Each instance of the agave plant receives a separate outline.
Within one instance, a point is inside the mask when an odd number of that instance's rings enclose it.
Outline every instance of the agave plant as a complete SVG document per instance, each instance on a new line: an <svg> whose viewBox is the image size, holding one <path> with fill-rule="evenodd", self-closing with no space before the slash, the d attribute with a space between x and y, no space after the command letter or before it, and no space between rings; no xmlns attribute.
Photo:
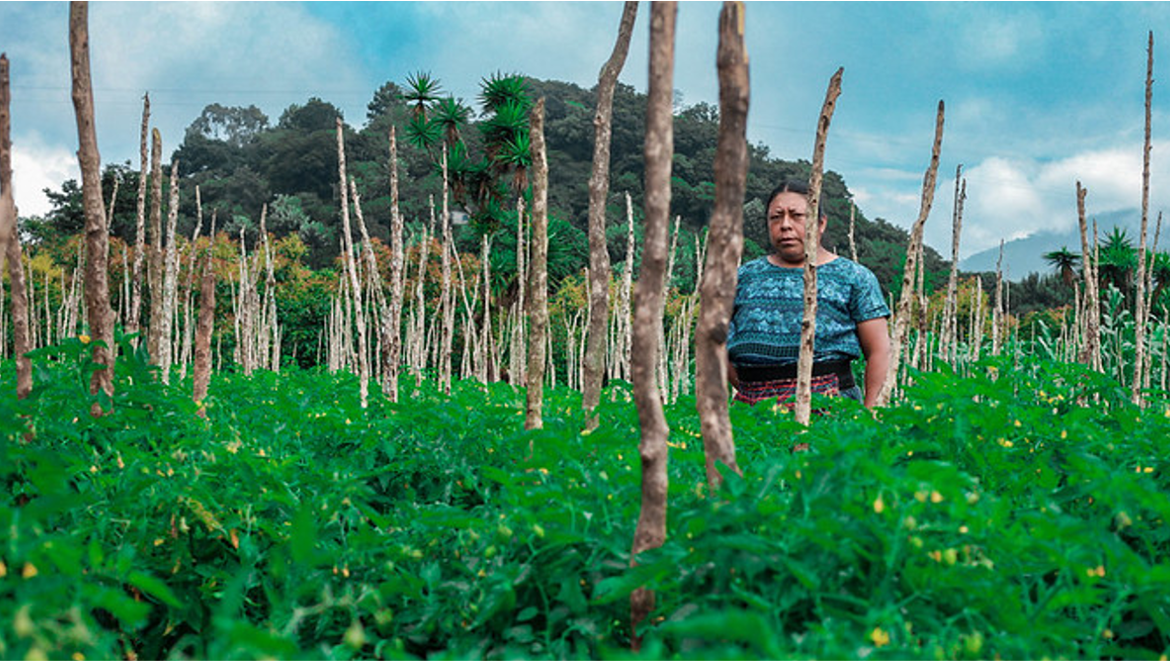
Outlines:
<svg viewBox="0 0 1170 661"><path fill-rule="evenodd" d="M406 126L405 134L408 142L414 146L431 152L442 139L442 127L437 123L426 118L424 114L415 114Z"/></svg>
<svg viewBox="0 0 1170 661"><path fill-rule="evenodd" d="M419 72L407 76L406 89L402 94L402 99L411 105L416 118L421 117L425 120L428 108L439 99L442 91L439 81L428 72Z"/></svg>
<svg viewBox="0 0 1170 661"><path fill-rule="evenodd" d="M469 121L471 110L453 97L442 98L435 106L433 120L442 130L448 147L453 147L457 144L462 142L460 131Z"/></svg>
<svg viewBox="0 0 1170 661"><path fill-rule="evenodd" d="M481 107L485 113L497 112L501 108L509 103L513 103L522 107L523 112L527 112L532 103L527 81L521 76L517 74L507 75L497 73L481 82Z"/></svg>
<svg viewBox="0 0 1170 661"><path fill-rule="evenodd" d="M518 194L526 189L528 185L527 171L532 164L530 135L526 132L514 134L512 139L507 141L497 155L497 159L500 164L513 170L513 179L512 184L514 193Z"/></svg>
<svg viewBox="0 0 1170 661"><path fill-rule="evenodd" d="M484 146L489 158L495 158L508 142L514 140L516 136L522 134L527 135L528 127L528 104L511 101L496 108L493 114L484 120L479 127L484 139Z"/></svg>

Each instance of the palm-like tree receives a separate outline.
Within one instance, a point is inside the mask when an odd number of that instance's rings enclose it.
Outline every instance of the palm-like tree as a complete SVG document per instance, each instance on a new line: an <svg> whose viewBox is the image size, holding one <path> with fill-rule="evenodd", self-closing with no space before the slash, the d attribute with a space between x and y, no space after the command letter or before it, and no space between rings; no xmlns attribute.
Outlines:
<svg viewBox="0 0 1170 661"><path fill-rule="evenodd" d="M442 141L442 127L434 121L429 121L424 114L415 114L407 124L405 134L407 141L414 146L430 152Z"/></svg>
<svg viewBox="0 0 1170 661"><path fill-rule="evenodd" d="M1060 273L1065 286L1071 287L1075 277L1075 270L1079 263L1081 258L1079 254L1071 252L1064 245L1058 250L1043 254L1043 258Z"/></svg>
<svg viewBox="0 0 1170 661"><path fill-rule="evenodd" d="M524 191L528 186L527 170L532 164L530 135L526 132L518 132L509 140L503 146L497 154L497 160L504 166L513 169L513 176L512 185L514 194L518 194Z"/></svg>
<svg viewBox="0 0 1170 661"><path fill-rule="evenodd" d="M1115 226L1107 236L1105 241L1100 248L1100 256L1099 271L1102 278L1113 285L1120 291L1124 293L1128 291L1130 287L1134 270L1137 264L1137 256L1132 241L1125 230Z"/></svg>
<svg viewBox="0 0 1170 661"><path fill-rule="evenodd" d="M428 72L417 72L407 77L406 89L402 94L402 99L412 106L414 117L422 117L425 121L428 108L439 99L442 91L439 81Z"/></svg>
<svg viewBox="0 0 1170 661"><path fill-rule="evenodd" d="M484 141L484 147L489 159L495 158L508 142L515 140L518 135L527 135L529 103L511 100L495 108L490 116L481 123L480 128Z"/></svg>
<svg viewBox="0 0 1170 661"><path fill-rule="evenodd" d="M433 121L441 128L449 148L453 148L457 144L462 142L460 131L469 121L471 110L452 97L447 97L442 99L435 105Z"/></svg>
<svg viewBox="0 0 1170 661"><path fill-rule="evenodd" d="M532 101L528 84L524 77L516 74L508 75L497 73L481 82L481 93L480 97L482 110L486 113L496 112L500 108L509 103L515 103L522 106L524 114L530 109Z"/></svg>

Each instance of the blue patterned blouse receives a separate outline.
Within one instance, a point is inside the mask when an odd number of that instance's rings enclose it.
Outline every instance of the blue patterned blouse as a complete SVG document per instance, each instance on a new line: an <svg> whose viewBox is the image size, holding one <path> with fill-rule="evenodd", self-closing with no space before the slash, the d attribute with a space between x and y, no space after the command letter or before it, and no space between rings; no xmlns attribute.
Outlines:
<svg viewBox="0 0 1170 661"><path fill-rule="evenodd" d="M734 365L780 365L798 362L803 311L803 268L787 268L775 266L765 256L742 265L738 271L738 284L727 344L730 358ZM858 322L891 315L875 275L866 267L841 256L817 268L818 297L814 362L856 359L862 355L856 332Z"/></svg>

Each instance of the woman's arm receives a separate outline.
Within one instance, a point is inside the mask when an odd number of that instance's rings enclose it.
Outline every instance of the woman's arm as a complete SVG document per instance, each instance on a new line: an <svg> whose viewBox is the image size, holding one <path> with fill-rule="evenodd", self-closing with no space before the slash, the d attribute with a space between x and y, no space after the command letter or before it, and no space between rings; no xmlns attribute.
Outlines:
<svg viewBox="0 0 1170 661"><path fill-rule="evenodd" d="M884 316L857 323L857 336L866 361L864 380L865 384L864 403L867 408L873 407L886 376L890 362L890 342L888 330L888 322Z"/></svg>

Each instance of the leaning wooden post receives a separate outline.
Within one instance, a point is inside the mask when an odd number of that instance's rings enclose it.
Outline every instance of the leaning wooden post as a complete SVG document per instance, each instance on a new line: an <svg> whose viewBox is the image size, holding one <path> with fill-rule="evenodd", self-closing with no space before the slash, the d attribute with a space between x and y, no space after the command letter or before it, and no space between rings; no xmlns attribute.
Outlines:
<svg viewBox="0 0 1170 661"><path fill-rule="evenodd" d="M1151 137L1151 119L1153 55L1153 34L1150 30L1148 38L1147 74L1145 92L1145 126L1143 160L1141 220L1136 279L1135 312L1135 353L1134 376L1131 388L1131 397L1134 403L1142 406L1143 400L1141 392L1142 388L1146 348L1145 343L1145 322L1147 315L1145 309L1146 261L1145 256L1148 225Z"/></svg>
<svg viewBox="0 0 1170 661"><path fill-rule="evenodd" d="M344 145L343 124L341 118L337 116L336 121L337 143L339 163L338 169L341 207L343 259L353 299L358 339L358 358L360 401L362 409L368 407L368 390L369 372L365 316L361 300L361 288L357 275L349 216L349 202Z"/></svg>
<svg viewBox="0 0 1170 661"><path fill-rule="evenodd" d="M677 6L675 2L655 2L651 6L649 84L644 154L645 166L645 196L644 241L641 270L636 289L635 319L633 328L631 366L635 404L638 412L641 434L639 449L642 469L642 491L641 508L631 552L631 565L636 564L639 553L660 546L665 542L668 481L667 467L669 431L655 374L664 303L663 283L667 248L673 144L672 108L675 29ZM654 608L655 597L652 591L640 586L630 596L632 644L636 650L640 647L639 625ZM628 254L627 265L632 264L633 254Z"/></svg>
<svg viewBox="0 0 1170 661"><path fill-rule="evenodd" d="M819 253L819 240L820 216L819 201L822 184L825 143L837 99L840 95L843 69L839 68L831 78L818 123L813 156L808 195L808 211L805 219L804 306L804 311L801 328L801 343L798 361L794 416L798 424L808 426L811 416L811 383L816 327L817 301L817 261Z"/></svg>
<svg viewBox="0 0 1170 661"><path fill-rule="evenodd" d="M609 187L610 154L612 131L612 106L617 80L626 59L637 12L637 2L627 1L624 6L617 40L612 53L599 75L594 123L595 136L592 169L589 185L589 223L588 236L590 251L589 282L589 320L583 369L582 399L587 416L586 426L591 429L597 427L598 419L591 413L599 403L602 380L604 375L609 305L610 262L605 234L606 204Z"/></svg>
<svg viewBox="0 0 1170 661"><path fill-rule="evenodd" d="M17 229L17 213L12 186L12 170L9 62L5 54L0 54L0 274L7 257L11 287L14 352L17 374L17 397L22 400L30 394L32 385L30 360L25 354L31 350L28 314L28 299L25 285L21 246Z"/></svg>
<svg viewBox="0 0 1170 661"><path fill-rule="evenodd" d="M141 322L142 274L145 245L145 213L146 191L148 179L148 142L150 106L148 93L144 98L143 112L140 137L140 172L137 193L136 238L132 278L132 291L129 315L126 332L132 335L139 332ZM140 338L135 338L131 341L137 346Z"/></svg>
<svg viewBox="0 0 1170 661"><path fill-rule="evenodd" d="M527 377L526 381L527 399L525 429L538 429L543 427L542 410L548 328L547 268L548 242L548 171L544 132L545 99L539 98L529 113L532 165L533 198L531 216L531 257L529 266L527 315L529 322Z"/></svg>
<svg viewBox="0 0 1170 661"><path fill-rule="evenodd" d="M944 361L954 366L957 359L952 347L957 345L957 285L960 238L963 209L966 193L966 183L962 176L962 163L956 167L956 180L953 219L952 246L952 258L943 315L942 330L940 344L940 353Z"/></svg>
<svg viewBox="0 0 1170 661"><path fill-rule="evenodd" d="M744 4L740 2L725 2L720 14L717 59L720 88L720 124L714 164L715 180L715 204L709 226L709 249L701 285L699 319L695 337L695 380L696 406L700 417L708 484L713 494L723 481L717 466L721 463L739 474L728 406L727 361L727 337L737 284L737 271L743 248L743 200L746 186L747 156L746 123L750 97L749 63L744 41ZM689 321L681 317L677 323L685 324Z"/></svg>
<svg viewBox="0 0 1170 661"><path fill-rule="evenodd" d="M1085 205L1086 190L1078 180L1076 186L1076 200L1082 251L1082 265L1084 285L1084 296L1083 315L1085 319L1082 344L1078 356L1078 362L1090 367L1094 365L1094 357L1098 355L1100 343L1099 322L1099 299L1097 293L1097 280L1092 248L1088 239Z"/></svg>
<svg viewBox="0 0 1170 661"><path fill-rule="evenodd" d="M944 118L944 103L940 99L936 120L936 128L931 160L924 177L922 196L919 215L912 229L903 276L901 293L891 341L891 352L890 365L883 385L875 402L875 406L884 406L889 402L897 377L903 342L909 321L911 300L915 296L913 278L915 273L917 253L917 246L922 240L923 227L932 205L943 134Z"/></svg>
<svg viewBox="0 0 1170 661"><path fill-rule="evenodd" d="M79 144L78 156L82 179L87 253L85 294L88 320L93 341L93 361L105 369L97 369L92 376L90 387L91 395L101 390L109 397L113 394L114 355L113 348L113 314L109 302L108 269L108 230L101 191L100 170L100 159L95 132L88 43L88 5L83 2L70 2L70 32L72 83L72 96L78 128ZM101 416L103 411L96 401L91 408L92 416Z"/></svg>

